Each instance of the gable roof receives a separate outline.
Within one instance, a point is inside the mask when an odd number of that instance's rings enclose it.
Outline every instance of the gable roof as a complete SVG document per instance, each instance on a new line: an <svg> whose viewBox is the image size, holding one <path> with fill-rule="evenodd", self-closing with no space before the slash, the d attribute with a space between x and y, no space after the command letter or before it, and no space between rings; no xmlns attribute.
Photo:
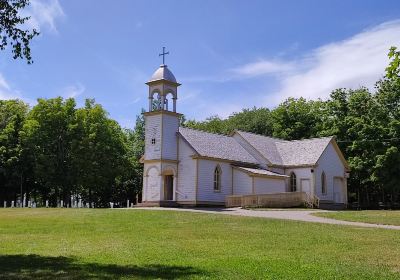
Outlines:
<svg viewBox="0 0 400 280"><path fill-rule="evenodd" d="M326 148L333 138L333 137L314 138L310 139L289 141L255 134L241 131L236 131L240 136L252 146L265 158L273 165L282 166L292 166L311 165L315 165Z"/></svg>
<svg viewBox="0 0 400 280"><path fill-rule="evenodd" d="M234 131L238 134L254 148L267 160L272 164L281 165L283 164L283 162L276 145L276 141L280 141L280 139L265 136L247 132L239 131Z"/></svg>
<svg viewBox="0 0 400 280"><path fill-rule="evenodd" d="M322 138L315 138L302 140L288 141L280 141L276 142L277 148L282 159L283 165L289 166L304 165L315 165L321 156L322 154L333 138L334 137L326 137Z"/></svg>
<svg viewBox="0 0 400 280"><path fill-rule="evenodd" d="M246 163L258 164L257 160L252 156L232 137L224 135L210 133L192 129L188 128L180 127L179 129L179 133L200 156L227 160Z"/></svg>

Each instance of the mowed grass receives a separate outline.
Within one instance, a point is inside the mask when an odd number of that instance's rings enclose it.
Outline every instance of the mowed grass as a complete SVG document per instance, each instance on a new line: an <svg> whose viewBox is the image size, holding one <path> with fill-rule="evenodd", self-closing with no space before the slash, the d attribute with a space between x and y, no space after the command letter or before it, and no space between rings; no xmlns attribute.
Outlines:
<svg viewBox="0 0 400 280"><path fill-rule="evenodd" d="M93 209L0 209L0 279L400 279L400 232L393 230L351 227L222 215L169 211Z"/></svg>
<svg viewBox="0 0 400 280"><path fill-rule="evenodd" d="M360 211L339 211L323 213L313 213L313 215L341 220L350 221L363 222L368 223L390 225L400 225L400 210L395 211L385 210L364 210Z"/></svg>

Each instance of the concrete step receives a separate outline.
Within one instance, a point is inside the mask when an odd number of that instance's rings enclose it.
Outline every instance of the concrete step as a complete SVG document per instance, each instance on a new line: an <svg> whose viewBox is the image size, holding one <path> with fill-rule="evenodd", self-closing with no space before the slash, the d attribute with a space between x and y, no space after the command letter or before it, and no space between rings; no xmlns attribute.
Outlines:
<svg viewBox="0 0 400 280"><path fill-rule="evenodd" d="M347 208L347 205L343 203L335 203L334 201L322 200L321 200L319 204L319 209L330 210L343 210Z"/></svg>
<svg viewBox="0 0 400 280"><path fill-rule="evenodd" d="M145 201L140 203L139 203L134 206L136 207L179 207L179 204L175 201Z"/></svg>

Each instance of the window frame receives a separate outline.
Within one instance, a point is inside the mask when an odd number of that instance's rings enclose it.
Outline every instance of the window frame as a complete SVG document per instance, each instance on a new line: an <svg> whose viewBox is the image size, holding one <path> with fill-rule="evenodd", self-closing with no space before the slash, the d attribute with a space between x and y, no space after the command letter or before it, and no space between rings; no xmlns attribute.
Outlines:
<svg viewBox="0 0 400 280"><path fill-rule="evenodd" d="M295 172L292 171L290 174L290 182L289 186L290 188L290 192L296 192L297 190L297 177L295 173Z"/></svg>
<svg viewBox="0 0 400 280"><path fill-rule="evenodd" d="M215 167L213 175L213 188L214 192L221 192L221 182L222 170L219 164Z"/></svg>
<svg viewBox="0 0 400 280"><path fill-rule="evenodd" d="M321 192L323 195L327 195L327 190L326 177L326 173L323 171L322 170L321 177Z"/></svg>

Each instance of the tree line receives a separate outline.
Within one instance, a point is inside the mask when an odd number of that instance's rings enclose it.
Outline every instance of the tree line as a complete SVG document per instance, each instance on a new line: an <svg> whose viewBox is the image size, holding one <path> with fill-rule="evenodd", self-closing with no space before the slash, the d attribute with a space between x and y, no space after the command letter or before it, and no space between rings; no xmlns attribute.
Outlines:
<svg viewBox="0 0 400 280"><path fill-rule="evenodd" d="M90 99L86 100L85 107L77 108L74 98L64 99L60 97L51 99L38 99L38 103L32 107L20 100L0 100L0 201L13 201L22 200L23 194L42 205L47 199L51 206L57 206L62 199L65 205L71 203L73 198L78 198L96 207L108 207L111 201L124 205L128 198L132 203L140 193L142 186L143 167L140 160L144 150L144 120L142 114L137 115L135 129L123 129L116 121L111 119L101 105ZM385 77L376 83L375 92L363 87L356 89L335 89L327 100L307 100L303 98L289 98L273 109L261 108L245 109L225 119L213 116L204 121L186 120L182 118L181 125L216 133L228 134L236 129L289 140L335 135L339 145L349 163L351 170L348 186L350 202L357 201L363 207L376 207L380 204L388 204L392 207L400 204L400 103L399 52L393 47L389 54L391 61L387 69Z"/></svg>
<svg viewBox="0 0 400 280"><path fill-rule="evenodd" d="M391 61L387 68L385 77L378 81L373 92L364 87L357 89L334 89L327 100L307 100L303 98L289 98L274 109L262 108L246 109L225 119L213 116L203 121L188 120L185 124L186 126L211 132L227 134L236 129L289 140L328 136L334 135L351 168L350 177L348 181L348 189L350 202L356 202L362 207L368 208L385 207L400 207L400 66L400 53L393 46L389 54Z"/></svg>
<svg viewBox="0 0 400 280"><path fill-rule="evenodd" d="M142 166L139 161L144 148L143 118L139 115L137 119L135 130L122 129L116 121L110 119L104 108L93 100L87 99L84 108L77 108L75 100L71 98L65 100L60 97L51 99L38 99L38 103L30 109L27 103L20 100L0 100L0 201L7 201L10 207L10 201L22 201L23 196L44 206L47 199L51 206L57 206L62 199L65 205L71 204L74 199L79 199L96 207L107 207L111 201L122 204L129 199L133 202L141 189L142 173Z"/></svg>

